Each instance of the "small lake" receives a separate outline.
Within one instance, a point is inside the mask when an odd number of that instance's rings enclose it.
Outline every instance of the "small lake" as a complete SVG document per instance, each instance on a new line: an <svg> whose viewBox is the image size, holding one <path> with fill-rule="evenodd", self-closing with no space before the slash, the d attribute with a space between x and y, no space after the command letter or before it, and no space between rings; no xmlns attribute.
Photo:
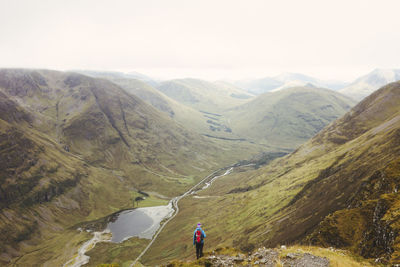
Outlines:
<svg viewBox="0 0 400 267"><path fill-rule="evenodd" d="M172 215L173 213L172 203L165 206L160 206L141 208L130 210L123 211L117 215L117 219L113 222L111 222L107 225L107 229L111 230L112 236L111 242L118 243L123 242L123 241L132 237L137 237L142 238L151 239L156 232L160 226L160 222L164 219Z"/></svg>

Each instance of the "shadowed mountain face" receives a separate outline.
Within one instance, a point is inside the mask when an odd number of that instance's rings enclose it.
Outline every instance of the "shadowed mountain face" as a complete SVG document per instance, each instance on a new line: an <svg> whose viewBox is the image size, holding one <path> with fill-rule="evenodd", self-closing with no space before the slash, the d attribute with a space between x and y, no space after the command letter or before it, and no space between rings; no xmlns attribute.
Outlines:
<svg viewBox="0 0 400 267"><path fill-rule="evenodd" d="M237 134L276 146L281 146L286 145L287 148L293 148L309 139L329 123L347 112L354 103L352 100L340 94L330 90L311 87L296 87L262 95L245 104L230 110L226 115L229 119L232 127Z"/></svg>
<svg viewBox="0 0 400 267"><path fill-rule="evenodd" d="M151 105L160 111L166 114L178 123L182 124L185 128L190 129L198 133L202 134L210 132L209 126L207 122L208 118L204 114L169 97L145 82L136 79L128 78L131 76L120 73L95 72L86 71L81 73L91 75L94 77L98 77L107 79L118 85L125 90L125 91L138 97L147 103Z"/></svg>

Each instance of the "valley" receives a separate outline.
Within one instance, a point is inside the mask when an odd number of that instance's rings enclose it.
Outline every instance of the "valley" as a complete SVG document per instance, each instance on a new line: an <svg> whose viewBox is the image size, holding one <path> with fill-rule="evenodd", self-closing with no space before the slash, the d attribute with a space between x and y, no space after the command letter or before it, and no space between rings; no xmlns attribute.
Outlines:
<svg viewBox="0 0 400 267"><path fill-rule="evenodd" d="M6 242L1 245L0 264L24 266L33 262L45 265L94 266L105 263L157 265L173 260L192 260L193 256L190 235L195 224L201 221L207 234L207 250L229 247L250 253L258 248L298 244L342 248L368 259L377 259L384 264L397 262L397 197L399 145L398 141L400 85L396 82L385 86L357 104L351 99L334 91L310 86L287 88L255 96L227 83L186 79L150 84L119 73L81 73L40 70L2 69L0 75L0 151L1 158L0 199L0 235ZM135 208L162 206L169 202L175 211L161 216L161 228L144 238L139 232L121 238L120 242L97 242L111 239L109 232L101 233L118 212Z"/></svg>
<svg viewBox="0 0 400 267"><path fill-rule="evenodd" d="M134 193L140 191L150 191L170 197L185 191L211 170L234 163L245 155L249 156L262 150L253 146L235 145L234 153L230 143L224 141L210 142L195 132L186 130L166 116L108 81L94 79L78 74L52 71L0 70L1 105L1 161L2 165L1 186L1 212L0 235L6 242L1 245L1 262L5 264L13 259L17 263L22 265L32 262L41 262L52 265L64 264L74 254L79 243L88 238L89 234L79 234L75 225L100 218L120 210L132 207Z"/></svg>

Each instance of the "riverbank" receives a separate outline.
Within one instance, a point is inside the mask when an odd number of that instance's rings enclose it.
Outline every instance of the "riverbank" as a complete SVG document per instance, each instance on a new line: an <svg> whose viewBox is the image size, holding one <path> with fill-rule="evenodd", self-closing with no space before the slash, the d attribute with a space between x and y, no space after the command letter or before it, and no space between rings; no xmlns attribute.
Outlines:
<svg viewBox="0 0 400 267"><path fill-rule="evenodd" d="M90 250L95 247L97 243L102 242L107 242L111 241L111 235L110 231L106 229L107 230L105 230L101 232L94 232L93 235L92 239L89 240L82 245L79 249L76 255L69 261L62 266L65 267L79 267L88 263L90 259L90 257L86 255L86 252Z"/></svg>

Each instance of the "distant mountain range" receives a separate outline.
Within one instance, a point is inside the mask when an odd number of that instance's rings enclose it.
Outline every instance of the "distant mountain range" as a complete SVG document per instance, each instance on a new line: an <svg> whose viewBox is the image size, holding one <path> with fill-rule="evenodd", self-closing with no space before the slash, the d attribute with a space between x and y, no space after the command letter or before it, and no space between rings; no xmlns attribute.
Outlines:
<svg viewBox="0 0 400 267"><path fill-rule="evenodd" d="M286 88L307 86L311 86L335 90L352 98L357 101L359 101L381 87L389 83L400 80L400 69L380 69L378 68L350 83L339 81L322 80L306 75L298 73L285 73L272 77L267 77L259 79L244 80L225 82L224 83L227 88L243 91L246 93L233 93L233 95L241 96L245 98L254 95L259 95L268 92L278 91ZM178 82L180 80L159 82L145 75L135 72L128 73L93 71L80 71L80 73L97 77L102 76L106 78L113 78L117 77L131 79L136 79L144 82L154 87L160 87L161 90L172 90L166 88L166 84ZM189 80L193 81L197 79L181 79L180 81ZM187 86L191 87L193 84L188 83ZM215 82L214 84L223 82ZM194 101L193 97L190 101ZM174 90L178 90L176 87Z"/></svg>
<svg viewBox="0 0 400 267"><path fill-rule="evenodd" d="M364 98L374 92L374 91L387 84L393 82L400 80L400 69L375 69L375 70L359 78L349 85L343 88L338 91L358 101Z"/></svg>
<svg viewBox="0 0 400 267"><path fill-rule="evenodd" d="M261 79L243 81L239 81L232 83L247 91L257 95L267 92L278 91L286 88L302 86L312 86L332 89L337 91L350 97L357 101L359 101L381 87L389 83L400 80L400 69L376 69L371 72L357 79L350 84L338 81L324 81L306 75L295 73L284 73L274 77L268 77Z"/></svg>
<svg viewBox="0 0 400 267"><path fill-rule="evenodd" d="M252 95L224 82L210 82L194 79L176 80L160 83L162 89L168 86L168 96L158 89L158 86L154 87L145 82L132 78L122 73L113 72L109 73L105 72L82 72L87 73L94 77L105 78L120 86L129 93L137 96L157 109L161 111L185 127L203 135L233 139L238 139L239 137L233 134L224 121L219 111L232 107L232 102L236 102L236 104L245 103ZM199 101L186 101L193 98L199 99ZM215 103L219 103L219 109L216 110ZM177 90L185 92L180 95Z"/></svg>
<svg viewBox="0 0 400 267"><path fill-rule="evenodd" d="M277 91L263 94L258 96L247 103L232 109L225 115L228 119L233 130L238 134L249 138L253 138L259 142L264 142L270 145L290 148L294 148L301 144L313 136L328 124L346 113L355 103L352 99L331 90L308 86L304 87L296 87L284 89Z"/></svg>
<svg viewBox="0 0 400 267"><path fill-rule="evenodd" d="M312 86L327 88L335 90L342 88L347 84L339 81L323 81L303 74L297 73L283 73L279 75L274 77L268 77L260 79L241 81L234 82L234 84L246 90L247 91L257 95L267 92L280 90L286 88L304 86L309 85L307 86L314 85Z"/></svg>
<svg viewBox="0 0 400 267"><path fill-rule="evenodd" d="M124 75L119 76L115 73L107 74L98 72L93 75L106 78L122 87L128 92L134 94L155 107L186 127L199 133L220 138L224 138L246 140L267 145L276 149L293 149L311 137L328 123L341 116L356 103L352 100L332 90L317 88L312 85L300 86L293 88L281 88L258 96L254 96L226 82L211 82L195 79L182 79L162 82L155 88L143 82L128 78ZM293 78L308 78L299 74L283 74L276 78L283 81Z"/></svg>
<svg viewBox="0 0 400 267"><path fill-rule="evenodd" d="M171 98L181 103L194 108L200 111L215 113L219 113L227 109L244 103L249 98L253 97L253 95L239 88L227 83L214 83L197 79L178 79L163 82L156 88Z"/></svg>

